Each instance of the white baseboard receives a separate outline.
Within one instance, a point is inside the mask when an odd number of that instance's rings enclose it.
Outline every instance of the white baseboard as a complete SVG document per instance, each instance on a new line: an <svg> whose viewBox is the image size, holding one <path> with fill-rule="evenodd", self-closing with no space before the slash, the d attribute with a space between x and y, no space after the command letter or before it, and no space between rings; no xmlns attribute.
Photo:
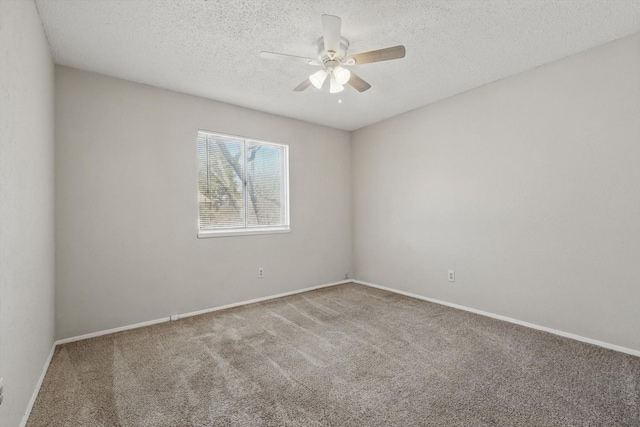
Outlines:
<svg viewBox="0 0 640 427"><path fill-rule="evenodd" d="M350 279L337 282L330 283L302 289L264 297L249 300L225 305L201 310L191 312L178 315L178 319L194 316L227 309L240 306L266 301L279 298L301 293L318 289L339 285L354 282Z"/></svg>
<svg viewBox="0 0 640 427"><path fill-rule="evenodd" d="M595 345L620 352L640 357L640 351L601 341L566 332L504 316L464 306L419 295L358 280L353 280L353 282L358 284L376 288L403 295L466 311L496 319L516 324L530 328L547 332L560 336Z"/></svg>
<svg viewBox="0 0 640 427"><path fill-rule="evenodd" d="M170 321L170 317L165 317L161 318L152 320L124 326L114 328L106 330L99 331L78 336L61 339L56 341L54 345L60 345L92 338L128 330L133 329L149 326L156 324Z"/></svg>
<svg viewBox="0 0 640 427"><path fill-rule="evenodd" d="M306 288L278 294L239 302L211 308L179 314L177 314L178 319L199 315L231 308L260 302L292 295L322 288L329 287L352 282L352 280L345 280L343 281L335 282ZM162 318L119 327L95 332L78 336L61 339L56 341L54 345L60 345L119 332L148 326L160 323L169 322L172 316L168 316Z"/></svg>
<svg viewBox="0 0 640 427"><path fill-rule="evenodd" d="M31 398L29 402L24 415L20 424L20 427L25 427L28 421L32 409L34 405L47 372L53 356L56 347L56 343L54 342L50 351L49 355L46 360L42 371L33 393Z"/></svg>

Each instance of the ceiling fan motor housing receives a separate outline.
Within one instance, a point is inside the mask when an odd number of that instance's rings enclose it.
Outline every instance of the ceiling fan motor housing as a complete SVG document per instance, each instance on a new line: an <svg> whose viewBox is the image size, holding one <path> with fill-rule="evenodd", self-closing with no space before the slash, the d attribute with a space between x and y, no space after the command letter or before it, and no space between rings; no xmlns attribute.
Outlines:
<svg viewBox="0 0 640 427"><path fill-rule="evenodd" d="M334 53L326 50L323 37L319 37L317 44L317 50L319 59L325 64L330 61L338 61L338 66L346 56L347 50L349 46L349 42L345 37L340 37L340 44L339 51Z"/></svg>

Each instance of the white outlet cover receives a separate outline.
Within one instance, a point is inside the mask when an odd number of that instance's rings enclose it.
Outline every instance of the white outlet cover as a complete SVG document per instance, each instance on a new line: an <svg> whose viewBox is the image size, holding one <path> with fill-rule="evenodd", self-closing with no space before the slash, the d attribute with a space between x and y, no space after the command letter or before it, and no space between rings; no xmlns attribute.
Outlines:
<svg viewBox="0 0 640 427"><path fill-rule="evenodd" d="M455 271L453 270L448 270L448 280L451 282L455 282Z"/></svg>

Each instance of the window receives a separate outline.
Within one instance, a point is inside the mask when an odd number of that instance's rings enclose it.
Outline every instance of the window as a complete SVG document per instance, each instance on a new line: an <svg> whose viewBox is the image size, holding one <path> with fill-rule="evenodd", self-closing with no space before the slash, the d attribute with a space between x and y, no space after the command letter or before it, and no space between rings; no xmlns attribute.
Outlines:
<svg viewBox="0 0 640 427"><path fill-rule="evenodd" d="M198 131L198 184L199 225L198 237L214 237L236 235L276 233L289 231L288 146L284 145L207 132Z"/></svg>

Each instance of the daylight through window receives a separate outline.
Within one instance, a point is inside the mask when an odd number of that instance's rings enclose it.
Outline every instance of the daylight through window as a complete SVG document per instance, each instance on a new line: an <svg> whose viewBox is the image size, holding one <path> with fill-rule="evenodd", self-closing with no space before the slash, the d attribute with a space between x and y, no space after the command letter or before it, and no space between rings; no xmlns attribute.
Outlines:
<svg viewBox="0 0 640 427"><path fill-rule="evenodd" d="M284 145L206 132L198 131L198 173L199 237L211 237L240 234L254 234L284 232L289 231L288 186L288 146Z"/></svg>

